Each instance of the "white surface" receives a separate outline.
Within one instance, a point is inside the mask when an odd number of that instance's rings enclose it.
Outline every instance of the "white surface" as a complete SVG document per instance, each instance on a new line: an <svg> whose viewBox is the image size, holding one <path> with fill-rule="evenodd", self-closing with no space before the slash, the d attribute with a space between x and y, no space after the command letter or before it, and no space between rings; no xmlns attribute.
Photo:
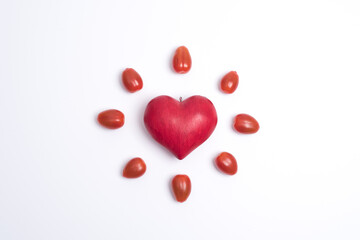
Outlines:
<svg viewBox="0 0 360 240"><path fill-rule="evenodd" d="M8 240L121 239L250 239L328 239L360 240L360 186L360 113L359 109L360 53L360 4L358 0L250 1L90 1L0 0L0 9L0 239ZM177 160L151 139L145 131L141 120L147 101L160 94L186 98L197 93L211 98L218 111L218 126L209 140L181 162ZM189 174L194 189L185 204L175 203L168 185L172 176L180 173ZM261 130L256 135L244 136L235 133L231 127L232 117L242 112L252 114L261 123ZM193 67L188 75L176 75L170 68L172 53L178 45L187 45L193 58ZM124 128L113 131L102 128L95 121L97 113L108 108L117 108L126 114L126 122ZM229 151L238 158L239 173L231 178L221 174L213 167L213 159L221 151ZM144 90L135 94L126 93L119 82L119 75L125 67L134 67L144 79ZM129 158L142 156L148 166L147 174L136 180L126 180L119 175ZM239 89L232 95L221 94L217 88L221 75L235 69L240 75Z"/></svg>

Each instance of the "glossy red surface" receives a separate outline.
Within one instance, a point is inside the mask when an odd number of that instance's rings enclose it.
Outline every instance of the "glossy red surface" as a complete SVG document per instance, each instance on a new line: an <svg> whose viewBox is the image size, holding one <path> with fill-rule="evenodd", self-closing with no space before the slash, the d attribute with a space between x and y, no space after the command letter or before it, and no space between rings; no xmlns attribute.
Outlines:
<svg viewBox="0 0 360 240"><path fill-rule="evenodd" d="M238 75L236 71L231 71L224 76L221 81L221 90L225 93L230 94L234 92L237 88L238 87L239 79Z"/></svg>
<svg viewBox="0 0 360 240"><path fill-rule="evenodd" d="M134 158L128 162L123 170L123 176L127 178L137 178L141 176L145 173L146 169L146 165L144 161L140 158Z"/></svg>
<svg viewBox="0 0 360 240"><path fill-rule="evenodd" d="M123 113L120 111L115 109L111 109L102 112L98 114L98 118L97 119L100 124L105 127L111 129L115 129L119 128L123 126L125 121L125 117Z"/></svg>
<svg viewBox="0 0 360 240"><path fill-rule="evenodd" d="M173 178L172 183L172 188L175 198L178 202L182 202L186 201L189 196L191 192L191 183L190 178L186 175L177 175Z"/></svg>
<svg viewBox="0 0 360 240"><path fill-rule="evenodd" d="M141 77L135 70L131 68L128 68L124 70L122 74L122 79L124 86L129 92L133 93L142 89L143 85L143 82Z"/></svg>
<svg viewBox="0 0 360 240"><path fill-rule="evenodd" d="M218 169L222 172L229 175L233 175L237 173L238 165L237 167L237 162L234 156L231 154L227 152L221 152L223 153L219 154L215 160L215 163Z"/></svg>
<svg viewBox="0 0 360 240"><path fill-rule="evenodd" d="M192 64L192 62L191 57L189 51L185 46L182 46L177 48L173 58L173 67L175 71L176 72L182 74L189 72L191 68Z"/></svg>
<svg viewBox="0 0 360 240"><path fill-rule="evenodd" d="M251 134L256 133L259 129L260 128L259 124L256 119L251 116L247 114L239 114L235 117L234 122L234 127L238 132L246 134Z"/></svg>
<svg viewBox="0 0 360 240"><path fill-rule="evenodd" d="M144 118L145 127L154 139L173 153L180 160L186 157L191 152L208 139L216 127L217 121L217 116L216 111L211 101L204 97L200 96L193 96L183 101L178 101L168 96L159 96L150 101L145 111Z"/></svg>

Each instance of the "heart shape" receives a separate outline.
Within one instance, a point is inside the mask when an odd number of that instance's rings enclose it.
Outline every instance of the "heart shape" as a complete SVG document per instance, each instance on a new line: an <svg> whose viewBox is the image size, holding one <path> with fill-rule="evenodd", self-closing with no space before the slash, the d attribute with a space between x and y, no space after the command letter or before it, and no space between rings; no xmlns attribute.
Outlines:
<svg viewBox="0 0 360 240"><path fill-rule="evenodd" d="M182 100L178 101L168 96L163 95L152 99L147 105L144 116L144 121L146 128L154 139L169 150L180 160L184 158L195 149L208 139L216 127L217 121L217 116L215 108L211 101L205 97L201 96L193 96L183 101Z"/></svg>

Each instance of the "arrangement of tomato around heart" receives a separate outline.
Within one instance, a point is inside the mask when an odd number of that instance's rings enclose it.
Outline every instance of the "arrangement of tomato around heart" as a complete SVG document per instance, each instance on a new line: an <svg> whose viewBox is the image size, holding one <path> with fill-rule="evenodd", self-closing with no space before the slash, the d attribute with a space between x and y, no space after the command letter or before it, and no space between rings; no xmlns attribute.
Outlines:
<svg viewBox="0 0 360 240"><path fill-rule="evenodd" d="M207 140L211 135L216 127L218 118L216 110L213 104L208 98L198 95L192 96L184 100L181 98L177 100L169 96L162 95L154 98L147 104L144 114L143 121L148 132L154 140L163 146L177 158L181 160L185 158L193 151ZM191 192L191 180L186 174L180 174L173 177L171 184L172 191L176 201L181 202L185 202L188 198ZM100 125L109 129L118 129L124 126L125 120L125 116L121 111L114 109L110 109L99 113L97 119ZM173 69L176 73L183 74L189 72L192 66L192 61L189 51L184 45L177 48L173 56ZM252 134L258 132L260 126L255 118L247 114L241 113L234 118L233 127L237 132L244 134ZM236 175L238 168L238 164L235 157L230 153L226 152L222 152L215 158L214 162L217 169L221 172L227 175ZM143 81L139 73L132 68L126 68L122 74L122 82L126 90L131 93L139 91L143 88ZM122 172L123 177L131 179L143 176L147 169L145 161L141 157L137 157L130 160L125 166ZM220 80L220 89L223 93L230 94L235 92L239 83L239 77L236 71L230 71Z"/></svg>

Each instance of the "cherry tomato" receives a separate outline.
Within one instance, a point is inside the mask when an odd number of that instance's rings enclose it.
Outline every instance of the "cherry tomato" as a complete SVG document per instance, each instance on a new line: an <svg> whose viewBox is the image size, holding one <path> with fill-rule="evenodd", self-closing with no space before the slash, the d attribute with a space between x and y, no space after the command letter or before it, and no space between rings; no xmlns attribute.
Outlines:
<svg viewBox="0 0 360 240"><path fill-rule="evenodd" d="M143 85L143 82L141 77L134 69L130 68L127 68L123 71L122 76L122 80L125 87L129 92L133 93L142 89Z"/></svg>
<svg viewBox="0 0 360 240"><path fill-rule="evenodd" d="M146 165L144 161L140 158L134 158L128 162L123 170L123 176L127 178L137 178L141 176L145 173L146 169Z"/></svg>
<svg viewBox="0 0 360 240"><path fill-rule="evenodd" d="M97 119L100 124L105 127L111 129L116 129L122 127L124 124L125 119L124 114L120 111L115 109L111 109L102 112L98 114L98 118Z"/></svg>
<svg viewBox="0 0 360 240"><path fill-rule="evenodd" d="M190 194L191 190L191 183L190 178L186 175L176 175L172 180L172 189L175 197L178 202L182 202L186 201Z"/></svg>
<svg viewBox="0 0 360 240"><path fill-rule="evenodd" d="M177 48L175 54L173 58L173 67L175 71L176 72L182 74L187 73L191 68L192 62L190 54L188 50L185 46L181 46Z"/></svg>
<svg viewBox="0 0 360 240"><path fill-rule="evenodd" d="M234 127L238 132L246 134L251 134L256 133L259 129L260 128L259 124L256 119L251 116L247 114L239 114L235 117L234 122Z"/></svg>
<svg viewBox="0 0 360 240"><path fill-rule="evenodd" d="M227 152L221 152L223 153L219 154L215 160L215 163L218 169L224 173L230 175L232 175L236 174L237 170L237 162L234 156L231 154Z"/></svg>
<svg viewBox="0 0 360 240"><path fill-rule="evenodd" d="M221 90L225 93L230 94L234 92L237 88L238 87L239 79L238 75L236 71L231 71L228 73L222 78L221 83Z"/></svg>

